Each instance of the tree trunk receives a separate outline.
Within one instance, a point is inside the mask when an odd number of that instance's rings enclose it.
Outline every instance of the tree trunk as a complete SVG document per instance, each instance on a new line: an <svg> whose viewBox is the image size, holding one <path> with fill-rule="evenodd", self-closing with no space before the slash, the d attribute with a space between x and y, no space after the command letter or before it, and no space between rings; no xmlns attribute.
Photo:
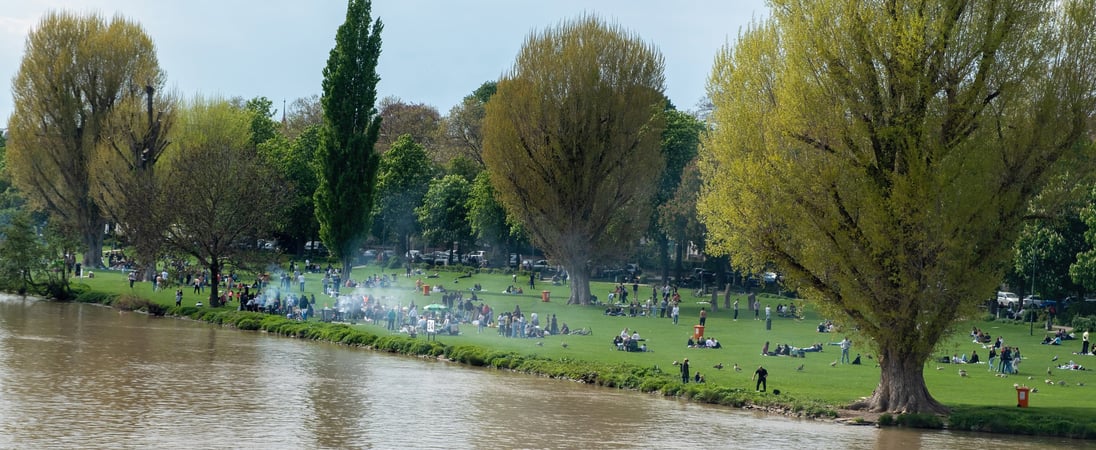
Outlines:
<svg viewBox="0 0 1096 450"><path fill-rule="evenodd" d="M664 282L668 280L670 270L669 239L665 234L659 233L657 241L661 273L661 278Z"/></svg>
<svg viewBox="0 0 1096 450"><path fill-rule="evenodd" d="M926 387L923 373L924 367L924 356L900 349L885 349L879 359L881 367L881 378L878 386L870 397L852 405L852 409L865 409L874 412L946 414L948 409L933 398Z"/></svg>
<svg viewBox="0 0 1096 450"><path fill-rule="evenodd" d="M570 287L570 297L567 304L590 305L590 280L589 271L580 266L570 266L575 269L569 269Z"/></svg>
<svg viewBox="0 0 1096 450"><path fill-rule="evenodd" d="M674 269L675 275L675 282L679 282L682 276L683 266L683 250L684 246L683 241L679 239L675 244L675 248L676 260Z"/></svg>
<svg viewBox="0 0 1096 450"><path fill-rule="evenodd" d="M220 307L221 305L218 292L220 275L220 265L217 258L211 258L213 262L210 265L210 288L209 307Z"/></svg>
<svg viewBox="0 0 1096 450"><path fill-rule="evenodd" d="M88 269L95 268L100 270L103 266L102 261L103 239L103 232L102 225L91 224L87 230L84 230L83 240L84 246L86 250L83 256L82 266Z"/></svg>

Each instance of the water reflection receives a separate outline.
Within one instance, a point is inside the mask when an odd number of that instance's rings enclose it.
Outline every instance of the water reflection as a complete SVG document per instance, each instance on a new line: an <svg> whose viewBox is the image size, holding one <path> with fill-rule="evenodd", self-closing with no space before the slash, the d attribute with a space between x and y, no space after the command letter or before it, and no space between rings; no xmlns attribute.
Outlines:
<svg viewBox="0 0 1096 450"><path fill-rule="evenodd" d="M799 448L885 449L900 448L1029 448L1094 447L1086 442L989 436L976 434L877 429L789 419L571 383L382 354L336 346L234 331L182 320L154 318L87 305L0 299L0 448L544 448Z"/></svg>

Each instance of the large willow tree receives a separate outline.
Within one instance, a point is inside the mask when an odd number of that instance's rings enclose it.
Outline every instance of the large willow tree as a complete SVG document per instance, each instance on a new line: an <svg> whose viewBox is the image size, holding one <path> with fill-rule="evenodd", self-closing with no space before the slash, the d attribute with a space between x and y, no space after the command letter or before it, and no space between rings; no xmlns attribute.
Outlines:
<svg viewBox="0 0 1096 450"><path fill-rule="evenodd" d="M128 131L116 128L122 121L107 122L122 104L128 110L139 104L147 90L159 91L164 82L164 76L158 65L153 42L139 25L120 16L107 20L97 14L83 15L67 12L52 12L45 15L27 39L24 57L12 84L15 109L9 123L10 141L8 160L14 184L25 193L34 206L50 213L52 218L81 237L84 248L84 265L94 267L100 266L104 226L106 222L102 197L97 198L91 174L95 153L105 148L104 140L107 135L120 136ZM97 170L123 170L116 166Z"/></svg>
<svg viewBox="0 0 1096 450"><path fill-rule="evenodd" d="M756 268L768 261L776 264L803 294L828 306L873 342L878 351L882 379L872 395L857 406L879 411L941 412L947 410L928 393L923 376L924 362L956 323L993 292L1008 263L1013 241L1031 202L1048 186L1090 173L1084 152L1092 152L1090 128L1096 89L1096 4L1092 1L893 1L773 0L771 18L746 30L734 45L719 53L708 88L715 107L713 132L706 143L703 173L706 183L699 206L710 233L709 251L729 254L735 266Z"/></svg>
<svg viewBox="0 0 1096 450"><path fill-rule="evenodd" d="M607 25L594 17L583 17L530 36L524 44L511 71L498 82L497 91L486 107L483 159L499 197L509 212L525 229L533 242L566 269L572 278L570 303L588 304L590 297L589 284L590 264L632 248L648 224L652 206L651 197L664 164L660 151L664 99L664 62L658 51L620 28Z"/></svg>

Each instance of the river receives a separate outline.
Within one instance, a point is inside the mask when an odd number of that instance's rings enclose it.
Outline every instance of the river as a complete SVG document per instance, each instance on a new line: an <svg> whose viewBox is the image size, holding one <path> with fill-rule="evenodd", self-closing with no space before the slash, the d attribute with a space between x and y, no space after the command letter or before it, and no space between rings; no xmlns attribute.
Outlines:
<svg viewBox="0 0 1096 450"><path fill-rule="evenodd" d="M943 449L948 448L1096 448L1093 443L1072 440L875 428L787 418L541 378L392 355L334 345L232 330L193 321L151 317L92 305L55 303L0 295L0 448L679 448Z"/></svg>

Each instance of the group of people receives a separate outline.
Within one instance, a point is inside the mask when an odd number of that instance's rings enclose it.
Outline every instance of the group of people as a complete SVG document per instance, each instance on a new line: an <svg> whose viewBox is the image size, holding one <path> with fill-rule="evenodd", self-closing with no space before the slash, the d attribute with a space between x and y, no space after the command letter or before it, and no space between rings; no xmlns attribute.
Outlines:
<svg viewBox="0 0 1096 450"><path fill-rule="evenodd" d="M640 335L638 331L634 329L630 334L628 328L624 328L619 335L614 336L613 344L617 350L633 352L644 352L648 351L645 341Z"/></svg>
<svg viewBox="0 0 1096 450"><path fill-rule="evenodd" d="M990 347L988 358L988 371L997 372L1003 374L1017 374L1022 357L1019 347L1004 346L1002 337L998 337L992 347Z"/></svg>
<svg viewBox="0 0 1096 450"><path fill-rule="evenodd" d="M710 336L706 338L702 337L695 340L690 336L687 341L687 348L698 348L719 349L723 348L720 342L715 338Z"/></svg>

